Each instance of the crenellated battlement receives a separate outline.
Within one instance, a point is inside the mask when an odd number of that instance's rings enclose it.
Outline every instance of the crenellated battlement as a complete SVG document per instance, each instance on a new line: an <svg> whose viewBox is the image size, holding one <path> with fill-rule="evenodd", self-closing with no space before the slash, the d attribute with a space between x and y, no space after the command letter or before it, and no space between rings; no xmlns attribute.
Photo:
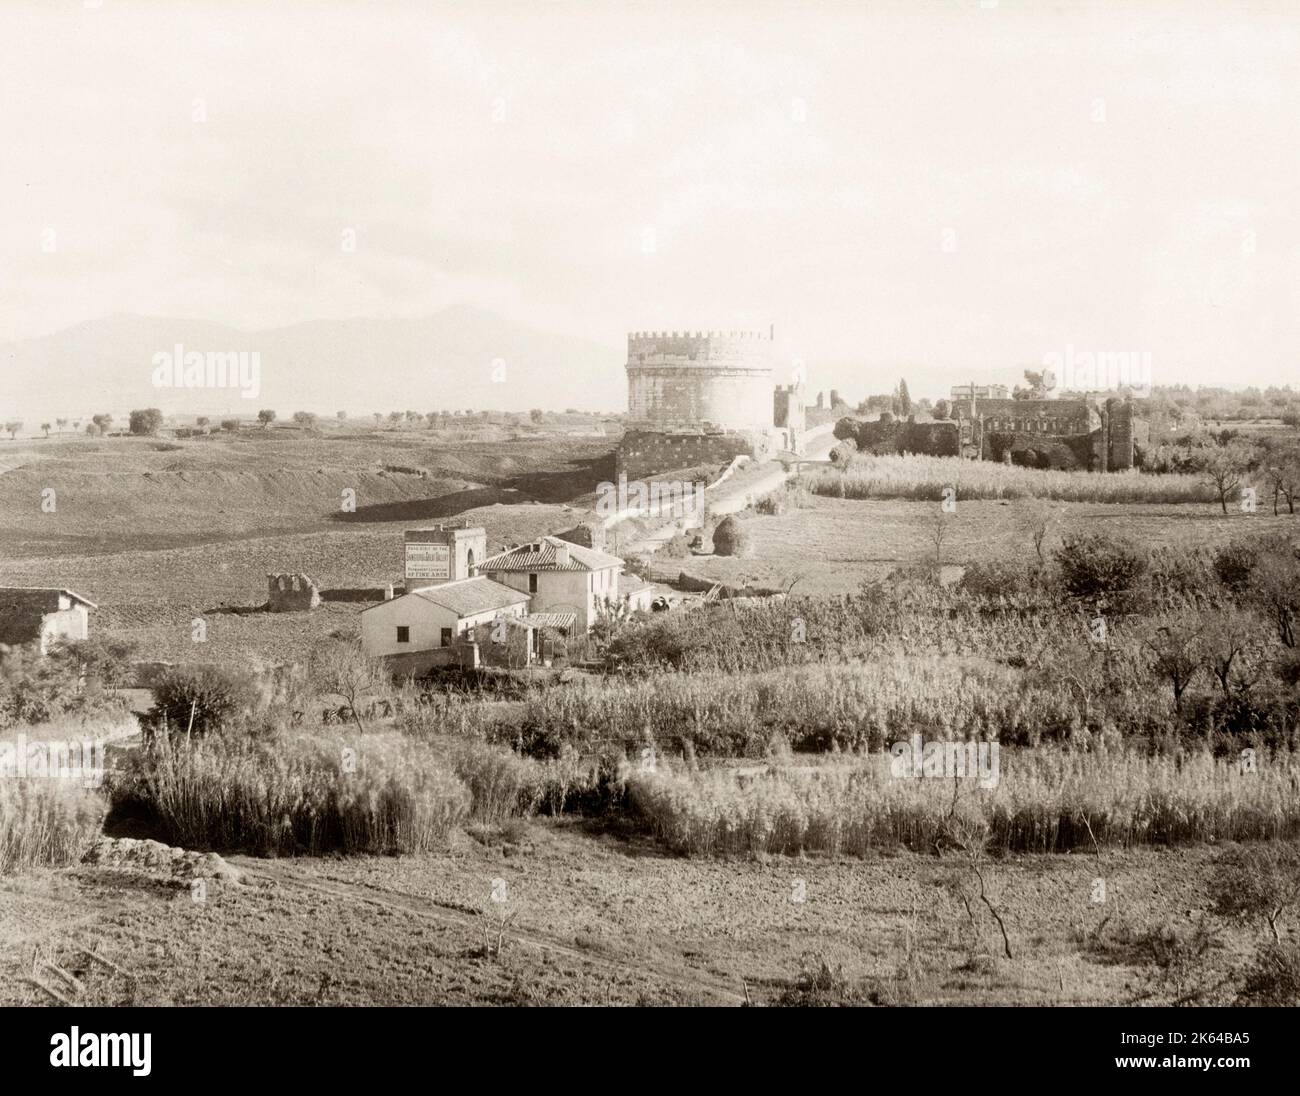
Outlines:
<svg viewBox="0 0 1300 1096"><path fill-rule="evenodd" d="M773 341L773 333L748 330L708 330L704 331L637 331L628 333L629 345L638 342L669 340L693 340L697 341L720 340L756 340Z"/></svg>
<svg viewBox="0 0 1300 1096"><path fill-rule="evenodd" d="M773 363L775 358L774 330L765 333L749 330L675 331L645 331L629 333L626 369L629 383L629 413L631 420L667 424L683 422L729 429L766 429L771 427Z"/></svg>

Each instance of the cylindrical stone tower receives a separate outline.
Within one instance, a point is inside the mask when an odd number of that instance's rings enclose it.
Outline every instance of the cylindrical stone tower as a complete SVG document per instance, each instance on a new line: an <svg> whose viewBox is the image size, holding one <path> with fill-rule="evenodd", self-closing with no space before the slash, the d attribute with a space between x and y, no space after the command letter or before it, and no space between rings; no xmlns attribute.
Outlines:
<svg viewBox="0 0 1300 1096"><path fill-rule="evenodd" d="M773 335L749 331L715 332L636 332L629 334L627 364L630 425L659 430L698 428L707 424L725 430L767 430L773 426Z"/></svg>

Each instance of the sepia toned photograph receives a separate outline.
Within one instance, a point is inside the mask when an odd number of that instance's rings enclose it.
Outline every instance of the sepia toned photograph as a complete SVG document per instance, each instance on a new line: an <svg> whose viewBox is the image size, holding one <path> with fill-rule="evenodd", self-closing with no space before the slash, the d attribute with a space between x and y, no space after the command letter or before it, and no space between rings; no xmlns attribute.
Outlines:
<svg viewBox="0 0 1300 1096"><path fill-rule="evenodd" d="M0 0L0 1006L49 1032L24 1048L37 1072L167 1077L191 1007L314 1009L305 1038L395 1007L881 1008L885 1033L929 1008L1006 1009L1059 1035L1067 1007L1099 1072L1251 1072L1300 998L1300 8L1289 0L1006 0L756 1Z"/></svg>

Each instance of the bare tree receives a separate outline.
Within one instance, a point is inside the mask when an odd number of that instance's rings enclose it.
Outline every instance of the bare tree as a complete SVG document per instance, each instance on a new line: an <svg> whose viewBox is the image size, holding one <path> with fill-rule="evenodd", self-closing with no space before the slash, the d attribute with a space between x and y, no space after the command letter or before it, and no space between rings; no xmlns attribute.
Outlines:
<svg viewBox="0 0 1300 1096"><path fill-rule="evenodd" d="M361 733L365 733L359 705L365 695L380 688L384 683L384 678L378 663L369 657L353 643L331 640L323 643L312 652L309 663L309 678L316 690L323 695L338 697L344 701Z"/></svg>
<svg viewBox="0 0 1300 1096"><path fill-rule="evenodd" d="M1198 469L1206 478L1207 483L1215 490L1224 515L1228 513L1227 501L1229 497L1235 498L1240 491L1251 457L1251 449L1236 442L1224 446L1207 449L1197 461Z"/></svg>
<svg viewBox="0 0 1300 1096"><path fill-rule="evenodd" d="M1289 513L1294 515L1296 497L1300 492L1300 449L1288 449L1277 454L1265 470L1266 481L1272 494L1274 516L1279 513L1279 502L1284 498Z"/></svg>
<svg viewBox="0 0 1300 1096"><path fill-rule="evenodd" d="M1181 710L1182 697L1204 664L1201 647L1200 629L1193 629L1191 619L1161 624L1144 640L1143 645L1152 655L1152 672L1169 680L1173 691L1176 710Z"/></svg>

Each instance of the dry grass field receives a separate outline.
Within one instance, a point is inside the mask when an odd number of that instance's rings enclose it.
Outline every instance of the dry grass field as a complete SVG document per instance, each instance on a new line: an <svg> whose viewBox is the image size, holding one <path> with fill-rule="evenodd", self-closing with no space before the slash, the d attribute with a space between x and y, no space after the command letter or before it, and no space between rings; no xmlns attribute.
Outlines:
<svg viewBox="0 0 1300 1096"><path fill-rule="evenodd" d="M938 502L902 499L860 500L810 496L780 516L746 515L743 519L752 536L753 556L745 559L707 556L656 561L656 572L684 571L697 577L739 585L786 588L796 581L799 594L829 594L855 592L863 581L882 579L898 566L934 559L934 526L940 512ZM1297 523L1293 516L1274 517L1262 507L1254 514L1233 513L1225 518L1216 503L1165 504L1048 502L1054 520L1043 550L1057 546L1064 534L1105 529L1131 537L1148 546L1216 547L1243 533L1293 530ZM946 517L940 556L950 578L965 564L1028 560L1034 553L1028 525L1028 504L1022 500L963 500L959 498L956 512Z"/></svg>

